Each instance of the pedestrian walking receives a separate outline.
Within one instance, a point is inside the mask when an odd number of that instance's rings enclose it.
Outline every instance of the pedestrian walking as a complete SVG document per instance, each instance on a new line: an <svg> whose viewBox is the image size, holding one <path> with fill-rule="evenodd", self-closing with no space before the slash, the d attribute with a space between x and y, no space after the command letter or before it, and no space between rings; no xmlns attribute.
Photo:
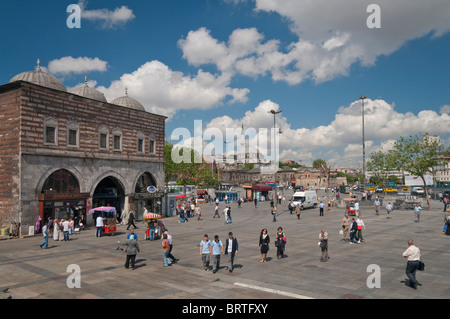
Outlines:
<svg viewBox="0 0 450 319"><path fill-rule="evenodd" d="M231 212L231 206L228 206L227 215L228 220L227 218L227 220L230 225L232 223Z"/></svg>
<svg viewBox="0 0 450 319"><path fill-rule="evenodd" d="M126 246L125 250L126 256L126 261L124 266L127 270L129 268L131 263L131 269L135 270L135 264L137 252L140 252L139 246L137 241L134 236L132 234L125 244L120 244L120 240L116 243L123 246Z"/></svg>
<svg viewBox="0 0 450 319"><path fill-rule="evenodd" d="M69 241L69 237L70 221L68 220L64 220L66 221L62 222L63 234L64 241Z"/></svg>
<svg viewBox="0 0 450 319"><path fill-rule="evenodd" d="M44 247L46 250L48 247L48 235L49 237L48 228L48 221L44 222L44 225L42 229L42 232L44 240L40 245L41 250Z"/></svg>
<svg viewBox="0 0 450 319"><path fill-rule="evenodd" d="M297 218L300 219L301 217L301 208L300 204L297 204L295 211Z"/></svg>
<svg viewBox="0 0 450 319"><path fill-rule="evenodd" d="M380 211L381 203L378 197L377 197L374 202L375 212L376 215L379 215Z"/></svg>
<svg viewBox="0 0 450 319"><path fill-rule="evenodd" d="M224 254L227 255L228 259L228 271L231 273L233 271L234 265L234 261L235 257L238 253L238 242L236 238L234 237L232 232L229 232L229 237L226 242L225 246L225 250Z"/></svg>
<svg viewBox="0 0 450 319"><path fill-rule="evenodd" d="M416 221L414 222L419 222L420 220L420 214L422 209L419 203L417 203L415 207L414 206L414 210L416 215Z"/></svg>
<svg viewBox="0 0 450 319"><path fill-rule="evenodd" d="M276 206L272 206L271 211L271 213L273 217L273 222L276 222L277 209Z"/></svg>
<svg viewBox="0 0 450 319"><path fill-rule="evenodd" d="M319 216L324 216L324 206L323 202L320 202L319 207Z"/></svg>
<svg viewBox="0 0 450 319"><path fill-rule="evenodd" d="M134 212L132 211L130 211L128 219L128 225L127 230L129 230L130 226L133 226L135 230L136 229L139 228L134 224L135 220Z"/></svg>
<svg viewBox="0 0 450 319"><path fill-rule="evenodd" d="M407 284L411 287L415 289L417 289L418 281L417 283L416 276L416 271L418 270L420 261L421 259L421 253L419 248L415 246L413 240L408 240L408 249L407 249L403 252L402 256L407 259L406 274L409 280L409 284L407 281Z"/></svg>
<svg viewBox="0 0 450 319"><path fill-rule="evenodd" d="M102 231L104 224L104 219L100 214L96 219L96 237L102 237Z"/></svg>
<svg viewBox="0 0 450 319"><path fill-rule="evenodd" d="M255 196L254 201L255 208L257 208L257 199Z"/></svg>
<svg viewBox="0 0 450 319"><path fill-rule="evenodd" d="M350 240L349 236L350 230L351 221L349 218L348 210L347 212L346 210L344 217L341 222L341 228L343 236L343 240L346 241L346 240Z"/></svg>
<svg viewBox="0 0 450 319"><path fill-rule="evenodd" d="M280 259L284 257L285 253L286 242L287 242L285 234L283 231L282 227L278 227L276 237L275 245L277 248L277 258Z"/></svg>
<svg viewBox="0 0 450 319"><path fill-rule="evenodd" d="M53 240L58 241L59 239L59 230L60 232L59 220L57 219L55 219L53 225Z"/></svg>
<svg viewBox="0 0 450 319"><path fill-rule="evenodd" d="M288 206L288 208L290 212L290 214L292 214L294 209L294 205L292 201L293 200L290 200Z"/></svg>
<svg viewBox="0 0 450 319"><path fill-rule="evenodd" d="M179 260L172 255L173 245L173 239L171 235L169 234L167 230L165 230L164 233L165 234L167 235L167 239L169 243L169 249L168 258L172 260L172 262L176 262Z"/></svg>
<svg viewBox="0 0 450 319"><path fill-rule="evenodd" d="M356 216L359 216L360 212L360 205L358 201L359 200L356 200L354 206L354 208Z"/></svg>
<svg viewBox="0 0 450 319"><path fill-rule="evenodd" d="M391 215L390 215L393 210L393 207L391 203L389 202L387 206L386 205L387 219L391 219Z"/></svg>
<svg viewBox="0 0 450 319"><path fill-rule="evenodd" d="M205 234L203 239L200 243L200 254L202 258L202 262L204 270L207 271L209 270L210 262L210 256L211 242L209 239L207 234Z"/></svg>
<svg viewBox="0 0 450 319"><path fill-rule="evenodd" d="M198 220L201 220L201 208L197 205L195 208L195 213L198 217Z"/></svg>
<svg viewBox="0 0 450 319"><path fill-rule="evenodd" d="M212 257L213 267L213 273L217 272L220 266L220 257L222 253L223 255L223 245L221 241L220 242L219 237L220 236L216 235L214 237L214 241L211 242L210 256Z"/></svg>
<svg viewBox="0 0 450 319"><path fill-rule="evenodd" d="M215 207L215 212L213 217L214 219L217 215L218 218L220 218L219 211L219 207L217 203Z"/></svg>
<svg viewBox="0 0 450 319"><path fill-rule="evenodd" d="M261 255L261 261L259 262L264 263L268 261L266 261L267 255L268 250L269 252L270 237L267 232L267 229L263 228L265 229L262 229L260 234L259 243Z"/></svg>
<svg viewBox="0 0 450 319"><path fill-rule="evenodd" d="M53 235L53 226L54 222L52 218L53 217L48 217L48 235L51 236Z"/></svg>
<svg viewBox="0 0 450 319"><path fill-rule="evenodd" d="M168 235L165 231L163 234L162 251L163 249L163 266L166 267L170 266L172 263L169 259L170 248L170 244L168 239Z"/></svg>
<svg viewBox="0 0 450 319"><path fill-rule="evenodd" d="M326 262L329 260L328 251L328 233L323 229L321 229L321 232L319 236L319 246L322 252L320 260L322 262Z"/></svg>
<svg viewBox="0 0 450 319"><path fill-rule="evenodd" d="M352 218L351 226L350 231L350 244L354 244L354 240L356 239L358 244L360 243L360 240L357 235L358 227L356 222L354 218Z"/></svg>
<svg viewBox="0 0 450 319"><path fill-rule="evenodd" d="M364 241L362 231L365 230L365 225L361 215L359 215L357 221L356 219L357 227L358 230L357 235L358 237L361 242L365 242L365 239Z"/></svg>
<svg viewBox="0 0 450 319"><path fill-rule="evenodd" d="M228 206L225 206L225 208L223 212L221 213L223 214L225 218L225 223L223 224L228 224L228 210L229 210Z"/></svg>

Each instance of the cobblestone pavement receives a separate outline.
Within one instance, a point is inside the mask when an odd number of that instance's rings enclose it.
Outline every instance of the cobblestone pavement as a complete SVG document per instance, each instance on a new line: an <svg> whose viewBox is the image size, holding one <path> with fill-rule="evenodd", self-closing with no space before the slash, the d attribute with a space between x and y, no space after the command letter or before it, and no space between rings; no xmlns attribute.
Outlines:
<svg viewBox="0 0 450 319"><path fill-rule="evenodd" d="M375 217L372 207L362 207L362 214L366 227L364 234L365 243L351 245L339 235L340 223L345 211L334 208L321 217L317 209L310 209L303 212L300 220L280 206L277 221L273 223L268 203L261 203L257 209L250 203L244 203L242 209L231 203L233 224L224 224L224 218L213 218L213 206L202 204L202 221L191 217L188 223L179 223L176 217L164 219L166 226L173 237L174 245L173 254L180 260L170 267L163 267L161 241L144 241L144 224L139 222L137 232L141 251L137 257L137 269L124 269L124 252L116 249L118 240L124 242L126 237L126 226L119 226L115 236L95 237L95 229L87 230L72 236L70 242L49 241L49 249L40 249L41 236L0 241L0 298L25 299L42 299L46 298L65 299L114 299L118 298L149 299L281 299L314 298L326 299L355 298L444 299L450 297L449 249L450 237L443 234L443 212L440 204L434 202L432 211L423 210L420 223L415 222L414 211L394 211L391 219L387 219L385 213ZM217 233L222 241L226 239L230 230L239 241L239 252L235 261L235 270L230 274L226 268L226 257L222 257L221 268L216 274L203 270L198 246L206 232L212 239ZM417 278L421 285L415 290L404 285L406 261L401 255L406 248L408 239L413 239L421 251L426 267L425 272L417 272ZM272 240L267 263L260 263L260 254L258 245L259 233L262 228L267 228ZM286 257L280 260L276 259L276 249L273 243L277 226L282 226L287 236ZM322 227L329 233L329 261L325 263L319 261L321 253L318 244L318 237ZM72 274L67 268L71 264L79 265L81 272L81 288L67 288L67 279ZM369 288L367 284L369 276L375 274L367 267L374 264L380 267L380 288ZM221 202L220 211L226 206Z"/></svg>

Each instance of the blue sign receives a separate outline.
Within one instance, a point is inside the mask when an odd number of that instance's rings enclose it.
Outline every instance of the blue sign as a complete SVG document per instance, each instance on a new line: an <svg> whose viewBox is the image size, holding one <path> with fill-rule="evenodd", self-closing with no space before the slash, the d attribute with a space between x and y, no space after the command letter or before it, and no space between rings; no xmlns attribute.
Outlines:
<svg viewBox="0 0 450 319"><path fill-rule="evenodd" d="M157 190L158 189L154 186L149 186L148 188L147 186L147 191L150 193L155 193Z"/></svg>

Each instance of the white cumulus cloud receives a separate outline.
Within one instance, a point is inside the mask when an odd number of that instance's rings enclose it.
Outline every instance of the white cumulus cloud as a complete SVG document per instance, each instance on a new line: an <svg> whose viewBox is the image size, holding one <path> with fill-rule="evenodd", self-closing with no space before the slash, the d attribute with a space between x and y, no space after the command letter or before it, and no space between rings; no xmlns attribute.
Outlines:
<svg viewBox="0 0 450 319"><path fill-rule="evenodd" d="M50 61L48 65L48 72L58 75L79 74L83 74L95 71L103 72L107 71L108 63L98 58L80 57L76 58L69 56L64 57Z"/></svg>
<svg viewBox="0 0 450 319"><path fill-rule="evenodd" d="M78 3L82 11L82 19L86 19L92 21L100 21L103 28L112 28L123 25L135 18L133 11L126 6L117 7L113 10L106 9L88 10L86 9L88 1L83 0Z"/></svg>

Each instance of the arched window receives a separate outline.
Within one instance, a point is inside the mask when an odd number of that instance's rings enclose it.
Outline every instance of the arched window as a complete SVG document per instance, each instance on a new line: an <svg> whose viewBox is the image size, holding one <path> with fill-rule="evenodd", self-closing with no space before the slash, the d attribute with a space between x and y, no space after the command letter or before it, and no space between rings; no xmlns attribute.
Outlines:
<svg viewBox="0 0 450 319"><path fill-rule="evenodd" d="M145 193L148 186L157 186L156 182L154 178L150 173L146 172L140 176L136 184L135 189L135 193Z"/></svg>
<svg viewBox="0 0 450 319"><path fill-rule="evenodd" d="M80 192L80 187L78 181L75 176L65 169L60 170L56 171L48 177L43 186L42 191L43 194L72 194Z"/></svg>

